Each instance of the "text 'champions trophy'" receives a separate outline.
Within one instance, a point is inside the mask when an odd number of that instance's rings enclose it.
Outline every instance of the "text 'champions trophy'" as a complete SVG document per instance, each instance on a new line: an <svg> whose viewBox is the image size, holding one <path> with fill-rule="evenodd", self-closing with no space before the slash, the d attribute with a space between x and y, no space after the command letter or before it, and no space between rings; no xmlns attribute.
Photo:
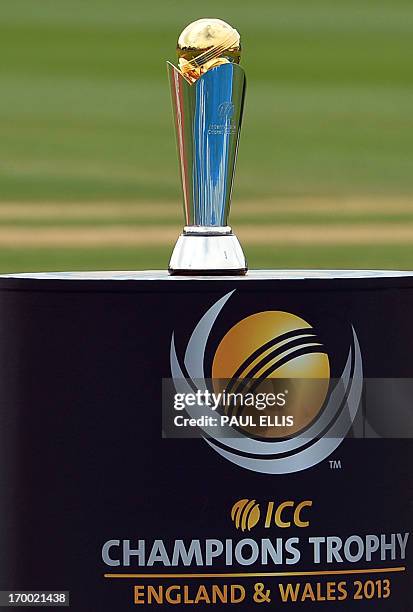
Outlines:
<svg viewBox="0 0 413 612"><path fill-rule="evenodd" d="M186 27L178 39L179 68L168 62L184 203L185 227L175 246L169 265L169 273L174 274L224 274L228 275L245 274L247 270L246 260L238 240L228 224L228 219L243 111L246 84L245 73L239 65L241 48L239 33L227 23L218 19L200 19Z"/></svg>

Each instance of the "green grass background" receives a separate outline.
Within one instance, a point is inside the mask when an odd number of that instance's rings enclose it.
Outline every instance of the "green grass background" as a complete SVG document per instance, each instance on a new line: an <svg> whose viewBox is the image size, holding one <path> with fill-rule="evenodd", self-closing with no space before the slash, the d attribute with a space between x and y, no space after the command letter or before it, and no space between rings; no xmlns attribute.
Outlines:
<svg viewBox="0 0 413 612"><path fill-rule="evenodd" d="M177 35L187 23L202 16L219 16L240 29L244 48L242 62L248 76L248 93L234 196L233 223L237 225L236 200L286 199L299 196L389 198L389 212L377 219L373 213L344 219L318 214L319 223L341 222L349 224L367 222L392 223L395 219L391 209L392 199L413 195L413 2L405 0L302 0L210 1L206 7L192 1L90 0L3 0L0 12L0 202L56 202L64 206L76 201L147 202L171 201L171 215L156 222L181 224L175 204L180 197L176 156L165 61L174 60ZM164 248L108 249L5 249L0 246L0 270L75 268L116 268L165 267L171 245ZM252 247L248 252L251 265L261 267L328 266L413 267L411 246L394 244L381 247L364 245L357 247ZM256 222L296 222L297 216L274 214ZM413 213L404 215L399 221L412 222ZM311 210L299 220L312 222ZM120 216L114 223L131 223ZM90 227L97 220L84 221ZM255 218L252 206L250 223Z"/></svg>

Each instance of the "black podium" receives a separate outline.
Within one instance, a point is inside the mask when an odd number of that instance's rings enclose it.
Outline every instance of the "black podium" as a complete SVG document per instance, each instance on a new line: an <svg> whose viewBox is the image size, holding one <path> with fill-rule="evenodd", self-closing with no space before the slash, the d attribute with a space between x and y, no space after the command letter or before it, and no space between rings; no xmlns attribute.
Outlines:
<svg viewBox="0 0 413 612"><path fill-rule="evenodd" d="M400 409L409 418L409 398L393 389L408 389L413 375L413 273L357 271L252 271L245 277L171 277L163 272L59 273L5 276L0 279L1 425L0 430L1 590L70 592L70 608L80 612L108 612L185 605L208 609L323 609L412 611L411 545L413 490L412 462L413 444L409 434L391 429ZM293 342L288 364L299 357L304 368L311 353L323 354L331 380L344 380L342 403L327 419L330 391L321 409L306 425L307 436L259 437L249 433L221 441L205 430L187 439L165 433L164 381L196 387L200 378L211 380L219 345L242 320L272 312L270 329L260 318L256 334L270 339L254 348L251 333L226 348L230 361L251 342L251 360L282 353L283 343ZM365 407L366 381L393 381L378 387ZM343 436L337 428L343 405L350 415ZM390 435L374 422L375 408L394 433ZM316 340L303 343L306 334Z"/></svg>

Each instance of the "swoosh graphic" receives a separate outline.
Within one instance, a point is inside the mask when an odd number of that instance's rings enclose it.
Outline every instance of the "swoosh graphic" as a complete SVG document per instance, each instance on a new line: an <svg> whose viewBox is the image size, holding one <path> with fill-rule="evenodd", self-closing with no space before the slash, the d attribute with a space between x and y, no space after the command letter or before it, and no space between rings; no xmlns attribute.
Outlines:
<svg viewBox="0 0 413 612"><path fill-rule="evenodd" d="M359 408L362 391L363 372L360 347L355 329L352 327L352 342L341 377L331 393L327 404L317 421L306 431L305 436L272 442L257 440L247 437L231 438L227 436L232 430L228 425L202 428L206 442L222 457L245 469L268 474L283 474L301 471L318 464L330 456L340 445L352 427ZM203 391L207 388L205 380L204 365L206 345L216 319L234 291L231 291L218 300L202 317L195 328L187 345L184 363L190 377L195 386ZM193 389L182 371L176 352L174 334L171 340L170 360L175 389L179 393L192 393ZM197 406L185 408L191 417L210 416L210 408ZM289 456L276 457L288 453Z"/></svg>

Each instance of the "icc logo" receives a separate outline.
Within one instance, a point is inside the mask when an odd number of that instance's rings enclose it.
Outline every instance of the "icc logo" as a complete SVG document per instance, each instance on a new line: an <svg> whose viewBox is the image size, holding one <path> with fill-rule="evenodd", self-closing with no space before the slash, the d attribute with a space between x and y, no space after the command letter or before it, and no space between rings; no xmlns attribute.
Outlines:
<svg viewBox="0 0 413 612"><path fill-rule="evenodd" d="M233 103L231 102L224 102L219 105L218 110L219 117L224 120L226 119L230 120L233 116L235 112L235 107Z"/></svg>
<svg viewBox="0 0 413 612"><path fill-rule="evenodd" d="M264 505L262 520L262 527L268 529L274 526L281 529L286 529L294 526L298 528L306 528L310 526L309 516L308 514L313 505L312 500L306 500L299 503L292 501L288 501L277 503L270 501ZM241 499L232 506L231 513L231 519L237 529L243 531L249 531L259 524L261 517L261 512L259 504L255 500Z"/></svg>
<svg viewBox="0 0 413 612"><path fill-rule="evenodd" d="M257 504L255 500L241 499L233 505L231 512L231 518L237 529L241 529L243 531L247 530L249 531L258 524L260 517L260 511L259 504Z"/></svg>

